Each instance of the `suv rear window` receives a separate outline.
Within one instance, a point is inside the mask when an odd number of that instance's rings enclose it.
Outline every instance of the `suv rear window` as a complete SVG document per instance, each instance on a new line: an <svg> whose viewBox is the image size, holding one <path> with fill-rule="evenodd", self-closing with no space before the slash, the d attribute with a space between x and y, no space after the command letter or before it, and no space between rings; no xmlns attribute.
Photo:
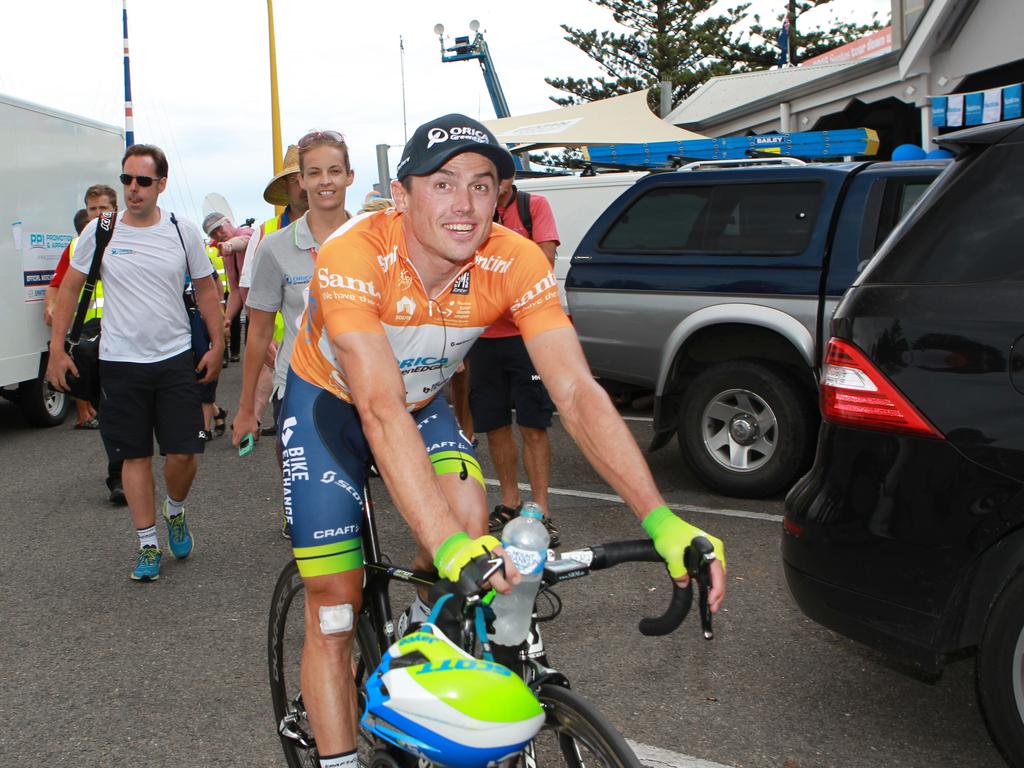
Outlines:
<svg viewBox="0 0 1024 768"><path fill-rule="evenodd" d="M691 252L739 254L788 254L802 252L807 246L813 230L815 215L820 206L821 186L818 182L728 184L702 187L661 187L650 190L634 202L613 224L599 245L602 250L636 252Z"/></svg>
<svg viewBox="0 0 1024 768"><path fill-rule="evenodd" d="M1002 144L988 148L962 172L952 177L946 187L937 193L932 202L879 260L864 281L870 283L934 284L1024 279L1024 255L1021 248L1024 233L1024 144Z"/></svg>

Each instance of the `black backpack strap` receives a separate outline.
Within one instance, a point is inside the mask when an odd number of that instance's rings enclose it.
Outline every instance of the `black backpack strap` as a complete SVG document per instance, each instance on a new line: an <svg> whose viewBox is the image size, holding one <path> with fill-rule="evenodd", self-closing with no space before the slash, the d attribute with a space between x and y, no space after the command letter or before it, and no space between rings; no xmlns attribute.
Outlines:
<svg viewBox="0 0 1024 768"><path fill-rule="evenodd" d="M188 259L188 252L183 240L179 225L174 212L170 212L170 220L177 232L185 257L185 264L190 286L192 282Z"/></svg>
<svg viewBox="0 0 1024 768"><path fill-rule="evenodd" d="M530 209L530 200L531 196L529 192L524 192L520 191L513 186L513 190L516 195L516 200L519 217L531 240L533 239L533 228L532 215Z"/></svg>
<svg viewBox="0 0 1024 768"><path fill-rule="evenodd" d="M97 220L96 235L96 246L92 262L86 280L73 323L68 335L69 343L73 346L78 344L90 302L95 291L95 287L99 277L100 267L103 254L112 237L116 212L108 211L101 214Z"/></svg>
<svg viewBox="0 0 1024 768"><path fill-rule="evenodd" d="M513 184L512 191L516 201L517 210L520 220L527 232L530 239L533 239L533 228L532 215L530 209L530 193L519 191ZM500 216L496 207L493 217L493 221L500 223Z"/></svg>

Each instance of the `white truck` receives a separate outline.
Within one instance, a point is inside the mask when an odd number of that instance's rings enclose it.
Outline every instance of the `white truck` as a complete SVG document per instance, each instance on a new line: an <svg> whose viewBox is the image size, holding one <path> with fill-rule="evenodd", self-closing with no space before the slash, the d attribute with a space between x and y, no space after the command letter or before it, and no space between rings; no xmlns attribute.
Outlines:
<svg viewBox="0 0 1024 768"><path fill-rule="evenodd" d="M101 183L117 188L124 145L123 129L0 94L0 216L0 347L0 395L19 404L31 425L54 426L63 422L70 406L65 395L52 390L45 382L46 353L50 330L43 320L44 293L63 249L74 236L73 216L83 205L83 194L90 185Z"/></svg>
<svg viewBox="0 0 1024 768"><path fill-rule="evenodd" d="M530 178L516 181L516 188L522 191L545 196L551 205L560 238L560 244L556 253L555 273L563 308L567 308L564 289L564 283L571 259L580 241L597 219L615 199L638 180L648 175L647 171L636 172L611 173L588 176L572 175Z"/></svg>

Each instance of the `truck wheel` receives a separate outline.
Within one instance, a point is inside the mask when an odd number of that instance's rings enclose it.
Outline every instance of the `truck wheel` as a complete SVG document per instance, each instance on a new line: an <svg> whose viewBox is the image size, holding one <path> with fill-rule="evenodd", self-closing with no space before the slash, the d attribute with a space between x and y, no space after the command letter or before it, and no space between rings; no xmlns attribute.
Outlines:
<svg viewBox="0 0 1024 768"><path fill-rule="evenodd" d="M33 426L44 427L51 427L59 425L64 422L69 411L70 399L66 394L52 389L43 376L33 380L21 383L18 388L18 398L19 404L27 419Z"/></svg>
<svg viewBox="0 0 1024 768"><path fill-rule="evenodd" d="M712 489L729 496L759 499L787 488L804 469L814 438L813 430L816 425L811 398L785 373L762 363L735 361L712 366L697 376L684 392L678 434L681 451L701 480Z"/></svg>
<svg viewBox="0 0 1024 768"><path fill-rule="evenodd" d="M979 648L976 663L976 682L979 701L988 727L994 742L1009 765L1024 765L1024 609L1024 571L1019 571L1001 592L989 614Z"/></svg>

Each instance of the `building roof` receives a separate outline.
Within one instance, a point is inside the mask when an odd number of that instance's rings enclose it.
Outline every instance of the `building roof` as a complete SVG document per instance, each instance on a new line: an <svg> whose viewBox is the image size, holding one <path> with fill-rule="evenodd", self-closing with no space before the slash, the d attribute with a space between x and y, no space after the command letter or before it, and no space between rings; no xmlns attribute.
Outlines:
<svg viewBox="0 0 1024 768"><path fill-rule="evenodd" d="M723 76L713 77L699 87L693 94L678 105L665 119L675 125L687 125L696 124L766 98L773 98L785 92L855 66L858 62L845 62L838 64L826 64L749 72Z"/></svg>
<svg viewBox="0 0 1024 768"><path fill-rule="evenodd" d="M865 59L835 64L819 64L728 75L711 78L672 111L664 120L674 125L714 133L715 126L803 96L818 93L827 98L828 88L891 68L891 81L897 84L909 76L927 70L930 55L950 45L965 22L978 4L978 0L931 0L923 17L900 48Z"/></svg>

